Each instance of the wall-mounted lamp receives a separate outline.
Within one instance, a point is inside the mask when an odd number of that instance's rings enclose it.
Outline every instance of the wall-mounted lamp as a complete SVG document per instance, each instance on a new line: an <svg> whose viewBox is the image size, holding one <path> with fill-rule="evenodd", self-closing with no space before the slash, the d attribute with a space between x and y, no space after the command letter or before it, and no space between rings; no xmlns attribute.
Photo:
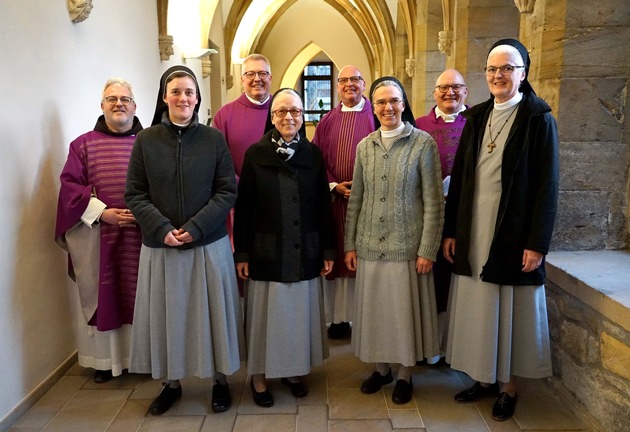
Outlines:
<svg viewBox="0 0 630 432"><path fill-rule="evenodd" d="M196 48L194 49L189 49L183 52L182 57L185 59L201 59L210 55L211 54L215 54L219 51L209 48Z"/></svg>

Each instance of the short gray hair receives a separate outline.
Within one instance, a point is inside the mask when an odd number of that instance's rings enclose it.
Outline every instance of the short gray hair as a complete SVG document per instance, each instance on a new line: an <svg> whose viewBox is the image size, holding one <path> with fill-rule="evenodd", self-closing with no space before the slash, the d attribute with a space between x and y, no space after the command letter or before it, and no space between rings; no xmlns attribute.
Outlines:
<svg viewBox="0 0 630 432"><path fill-rule="evenodd" d="M135 100L133 89L132 85L127 81L121 78L115 77L108 79L105 85L104 86L102 93L102 97L104 97L105 92L110 86L115 85L119 85L126 88L130 91L131 97Z"/></svg>

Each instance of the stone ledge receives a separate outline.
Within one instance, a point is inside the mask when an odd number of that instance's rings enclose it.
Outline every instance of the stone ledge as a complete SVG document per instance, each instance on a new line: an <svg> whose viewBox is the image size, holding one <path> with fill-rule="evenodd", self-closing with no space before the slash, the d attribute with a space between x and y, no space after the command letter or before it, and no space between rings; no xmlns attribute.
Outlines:
<svg viewBox="0 0 630 432"><path fill-rule="evenodd" d="M605 250L601 251L553 252L549 253L546 259L547 265L547 277L549 281L565 290L627 331L630 331L630 251L622 251Z"/></svg>

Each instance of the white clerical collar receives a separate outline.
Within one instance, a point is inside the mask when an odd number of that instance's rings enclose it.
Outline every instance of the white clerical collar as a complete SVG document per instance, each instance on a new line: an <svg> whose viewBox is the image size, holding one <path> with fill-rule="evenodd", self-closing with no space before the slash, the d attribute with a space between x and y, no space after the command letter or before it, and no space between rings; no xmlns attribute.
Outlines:
<svg viewBox="0 0 630 432"><path fill-rule="evenodd" d="M341 110L343 112L362 111L364 107L365 103L365 99L362 97L359 103L356 105L352 107L348 107L342 103Z"/></svg>
<svg viewBox="0 0 630 432"><path fill-rule="evenodd" d="M402 133L405 127L405 123L401 121L401 124L396 128L392 130L386 131L381 128L381 136L384 138L391 138L396 137Z"/></svg>
<svg viewBox="0 0 630 432"><path fill-rule="evenodd" d="M262 102L257 100L250 97L246 94L245 95L248 100L254 104L258 105L262 105L266 103L268 100L270 96L269 94Z"/></svg>
<svg viewBox="0 0 630 432"><path fill-rule="evenodd" d="M494 108L498 110L505 110L510 108L516 105L522 100L523 94L519 92L516 95L509 100L505 102L501 103L497 103L495 98Z"/></svg>
<svg viewBox="0 0 630 432"><path fill-rule="evenodd" d="M451 114L442 112L436 105L434 112L435 112L436 119L441 117L445 123L450 123L455 121L461 112L465 110L467 106L463 105L462 106L458 112Z"/></svg>

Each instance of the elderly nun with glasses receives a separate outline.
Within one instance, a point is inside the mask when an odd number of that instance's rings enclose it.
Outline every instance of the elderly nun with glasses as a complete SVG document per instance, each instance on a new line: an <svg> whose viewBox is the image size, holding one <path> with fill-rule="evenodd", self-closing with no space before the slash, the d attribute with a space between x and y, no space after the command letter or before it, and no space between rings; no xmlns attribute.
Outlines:
<svg viewBox="0 0 630 432"><path fill-rule="evenodd" d="M253 400L258 406L269 407L274 403L267 379L279 378L295 397L304 398L309 390L300 377L308 374L313 366L321 365L328 355L322 294L323 284L321 276L328 274L332 269L336 252L333 218L326 169L321 150L306 139L301 97L292 89L283 88L274 94L272 101L267 131L260 141L246 151L238 189L238 198L235 206L234 253L238 276L247 281L246 334L248 349L247 368Z"/></svg>
<svg viewBox="0 0 630 432"><path fill-rule="evenodd" d="M527 79L530 66L528 51L517 39L502 39L493 45L487 57L485 71L491 98L463 113L467 120L455 158L446 209L443 248L444 257L454 263L446 359L452 368L466 372L476 383L453 397L457 403L472 403L484 397L497 397L492 414L494 419L500 421L509 419L515 411L517 396L515 377L542 378L552 374L544 281L545 277L544 257L548 252L557 208L559 172L557 127L549 105L537 96Z"/></svg>
<svg viewBox="0 0 630 432"><path fill-rule="evenodd" d="M376 370L361 384L361 392L368 394L376 393L385 385L393 382L392 363L398 365L397 378L391 400L397 404L405 404L413 398L412 367L423 360L433 364L439 360L439 350L436 306L432 273L432 267L440 246L443 215L443 190L439 155L436 143L429 134L416 128L414 119L402 86L394 77L383 77L373 83L370 94L377 130L362 140L357 147L351 195L349 199L345 230L345 262L350 270L356 271L355 293L356 297L352 342L354 352L362 361L376 364Z"/></svg>

